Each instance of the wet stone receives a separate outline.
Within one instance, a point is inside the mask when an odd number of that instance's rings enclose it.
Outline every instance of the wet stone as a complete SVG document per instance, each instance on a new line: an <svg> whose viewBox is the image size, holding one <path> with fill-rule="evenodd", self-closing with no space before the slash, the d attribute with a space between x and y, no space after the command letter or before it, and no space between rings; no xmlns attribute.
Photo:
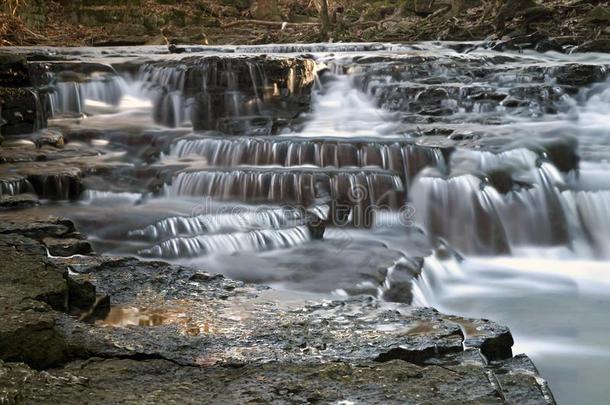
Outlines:
<svg viewBox="0 0 610 405"><path fill-rule="evenodd" d="M9 136L19 134L26 134L31 133L46 126L47 118L46 109L44 105L44 98L35 88L19 87L0 87L0 107L1 119L4 124L0 126L0 131L3 136Z"/></svg>
<svg viewBox="0 0 610 405"><path fill-rule="evenodd" d="M14 214L0 214L0 234L16 234L37 240L41 240L47 237L61 237L74 232L75 228L74 223L70 220L66 218L53 217L45 218L41 218L37 216L30 216L19 213L18 215Z"/></svg>
<svg viewBox="0 0 610 405"><path fill-rule="evenodd" d="M41 132L34 140L35 145L40 149L43 145L47 145L58 148L62 148L64 145L64 139L62 133L56 130L46 129Z"/></svg>
<svg viewBox="0 0 610 405"><path fill-rule="evenodd" d="M57 167L47 166L42 166L38 164L34 164L20 171L28 180L40 198L46 198L56 200L72 200L78 198L84 190L81 170L75 167L55 166Z"/></svg>
<svg viewBox="0 0 610 405"><path fill-rule="evenodd" d="M229 402L286 400L363 400L368 402L441 401L491 401L510 394L488 377L496 372L473 354L478 353L495 359L484 346L509 354L513 339L497 339L510 332L495 323L446 316L432 309L393 304L362 297L339 301L314 301L304 298L283 299L270 289L214 276L199 270L157 262L142 262L133 258L107 258L94 255L47 259L43 245L15 233L0 236L0 251L9 263L0 269L4 319L0 332L0 358L11 363L0 363L2 395L15 400L71 403L85 393L87 398L112 401L120 396L122 402L183 398L220 398ZM537 378L511 376L511 395L517 399L527 391L528 398L549 403ZM93 322L85 323L60 311L85 310L79 318ZM43 241L52 242L44 233L60 220L54 220L46 227L38 226ZM55 367L41 374L33 369ZM149 380L159 389L144 388ZM15 232L28 231L13 224ZM25 361L30 367L12 361Z"/></svg>
<svg viewBox="0 0 610 405"><path fill-rule="evenodd" d="M28 194L21 194L12 196L10 195L0 196L0 209L21 209L35 206L39 204L39 200L36 195Z"/></svg>
<svg viewBox="0 0 610 405"><path fill-rule="evenodd" d="M64 342L55 326L57 316L54 310L66 310L68 287L62 273L43 261L43 252L33 240L16 235L3 236L0 239L0 248L3 264L0 268L0 310L3 321L0 326L0 359L25 362L36 368L49 367L66 360Z"/></svg>
<svg viewBox="0 0 610 405"><path fill-rule="evenodd" d="M267 135L280 129L283 121L295 118L299 114L309 109L311 90L315 65L312 60L302 57L289 58L262 56L228 57L222 58L214 56L200 57L190 56L175 62L168 61L145 64L140 70L139 76L142 81L149 82L154 100L154 109L153 114L156 121L172 127L179 126L184 120L191 121L195 130L225 130L230 134L244 133L250 130ZM188 103L192 105L190 116L177 114L175 109Z"/></svg>
<svg viewBox="0 0 610 405"><path fill-rule="evenodd" d="M0 54L0 87L27 87L31 85L26 58L21 55L5 53Z"/></svg>
<svg viewBox="0 0 610 405"><path fill-rule="evenodd" d="M51 256L70 256L78 254L89 254L93 250L90 243L85 240L73 238L53 238L49 237L43 239L43 243L47 248Z"/></svg>

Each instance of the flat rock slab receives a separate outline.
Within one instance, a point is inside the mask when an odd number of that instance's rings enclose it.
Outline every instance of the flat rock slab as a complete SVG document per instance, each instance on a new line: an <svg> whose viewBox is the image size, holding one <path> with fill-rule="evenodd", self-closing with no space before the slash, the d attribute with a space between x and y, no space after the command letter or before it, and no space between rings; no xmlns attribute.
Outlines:
<svg viewBox="0 0 610 405"><path fill-rule="evenodd" d="M58 243L72 234L55 232L61 222L68 230L73 227L64 220L53 217L47 227L40 218L35 231L16 222L0 236L0 252L8 263L0 267L4 323L0 331L0 360L26 363L0 363L0 400L9 403L73 403L106 401L128 403L180 401L189 403L216 402L296 403L345 401L375 403L432 403L459 402L486 403L503 402L554 403L546 385L526 356L511 357L512 336L507 328L488 321L443 315L430 308L420 308L363 297L334 301L275 291L265 287L235 281L196 269L130 258L94 256L48 257L42 241ZM90 303L95 310L95 293L111 296L111 309L94 322L84 323L66 312Z"/></svg>
<svg viewBox="0 0 610 405"><path fill-rule="evenodd" d="M542 394L533 374L527 369L512 369L509 375L520 382L499 393L494 375L472 352L451 356L451 366L421 366L398 360L382 363L369 362L358 364L343 362L320 363L303 365L277 362L246 365L240 368L217 367L185 368L164 360L93 359L71 363L61 370L54 370L48 373L39 373L17 364L0 364L0 372L4 377L0 382L0 391L9 401L18 399L27 402L77 404L85 398L91 403L169 403L173 401L181 403L369 403L373 404L406 403L466 403L483 404L508 402L513 403L543 404L552 402L552 398ZM511 367L506 361L502 366Z"/></svg>

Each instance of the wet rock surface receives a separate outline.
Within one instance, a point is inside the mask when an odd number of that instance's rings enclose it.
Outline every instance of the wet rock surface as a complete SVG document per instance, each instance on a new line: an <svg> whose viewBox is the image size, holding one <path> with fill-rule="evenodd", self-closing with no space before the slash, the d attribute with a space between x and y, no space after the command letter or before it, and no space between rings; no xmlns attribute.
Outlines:
<svg viewBox="0 0 610 405"><path fill-rule="evenodd" d="M1 267L5 320L0 331L1 373L0 392L4 400L17 402L50 401L77 403L84 394L90 401L157 402L170 400L279 401L292 402L354 400L370 402L439 401L500 402L508 398L524 398L537 403L553 403L549 392L525 357L511 358L512 339L497 339L510 332L492 322L449 317L430 309L391 304L365 298L318 302L303 298L283 299L270 289L231 280L193 269L159 262L143 262L136 259L89 256L66 258L48 258L43 244L21 235L32 232L14 225L15 232L0 236L0 249L8 264ZM94 305L95 296L109 295L112 306L106 316L90 324L64 313L72 308ZM55 227L58 221L39 220L38 232ZM34 370L54 367L42 372Z"/></svg>
<svg viewBox="0 0 610 405"><path fill-rule="evenodd" d="M276 133L290 120L295 118L301 113L308 110L315 71L315 65L313 61L304 57L284 58L261 56L231 58L223 57L186 57L177 62L158 62L147 64L141 67L139 74L143 81L150 83L151 89L155 94L154 114L156 121L172 127L180 125L185 119L191 121L195 130L219 130L227 134L254 133L262 135ZM179 106L173 109L168 107L177 103L183 104L192 103L192 116L176 116Z"/></svg>

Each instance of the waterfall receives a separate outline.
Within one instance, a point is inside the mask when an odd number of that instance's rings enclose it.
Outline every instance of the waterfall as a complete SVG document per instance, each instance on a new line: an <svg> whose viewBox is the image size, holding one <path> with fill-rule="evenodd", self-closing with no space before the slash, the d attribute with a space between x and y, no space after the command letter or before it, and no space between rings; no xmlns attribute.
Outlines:
<svg viewBox="0 0 610 405"><path fill-rule="evenodd" d="M179 237L167 240L149 249L140 250L139 255L169 258L196 257L204 254L221 253L229 254L239 252L256 251L287 248L304 243L310 239L309 229L305 226L276 230L270 229L258 230L247 232L241 232L226 234L204 235L192 237Z"/></svg>
<svg viewBox="0 0 610 405"><path fill-rule="evenodd" d="M311 119L306 124L302 131L291 135L296 135L310 138L324 136L340 137L373 136L378 137L394 133L398 125L392 114L376 106L374 100L355 87L354 78L348 75L327 74L325 78L326 83L314 93Z"/></svg>
<svg viewBox="0 0 610 405"><path fill-rule="evenodd" d="M273 129L273 124L269 119L271 110L277 115L295 116L293 110L302 110L302 98L307 99L309 95L309 87L313 81L314 61L307 59L296 59L290 63L281 58L270 58L262 56L226 58L210 57L190 57L177 61L144 64L140 69L138 79L153 99L155 120L164 125L173 127L191 124L196 130L220 130L226 133L256 132L269 135Z"/></svg>
<svg viewBox="0 0 610 405"><path fill-rule="evenodd" d="M19 194L25 193L29 193L33 192L33 188L29 181L25 179L19 179L17 180L6 180L0 181L0 197L7 196L13 196Z"/></svg>
<svg viewBox="0 0 610 405"><path fill-rule="evenodd" d="M606 190L600 191L573 191L567 190L562 193L564 201L565 207L570 216L572 233L578 235L582 233L582 237L589 243L582 243L581 246L589 246L594 256L606 259L610 258L610 191Z"/></svg>
<svg viewBox="0 0 610 405"><path fill-rule="evenodd" d="M227 138L200 137L180 140L172 147L171 155L182 158L194 155L202 157L207 165L215 167L230 167L248 165L291 167L309 165L320 167L346 168L374 166L403 175L403 179L409 182L425 167L431 166L443 171L445 166L443 154L440 148L420 146L408 141L379 140L354 138L353 140L347 139L324 138L306 139L297 137L289 138L249 137Z"/></svg>
<svg viewBox="0 0 610 405"><path fill-rule="evenodd" d="M178 174L173 180L172 185L166 189L170 196L193 196L210 197L222 200L273 202L277 203L290 202L308 205L320 197L320 193L329 195L334 201L350 201L354 203L386 204L392 207L401 207L404 202L400 196L403 191L403 183L399 176L383 172L350 170L333 171L329 170L299 169L249 169L240 168L233 170L221 171L216 169L208 171L184 172Z"/></svg>
<svg viewBox="0 0 610 405"><path fill-rule="evenodd" d="M97 190L86 190L83 194L82 200L91 203L95 203L106 204L110 201L127 201L132 203L136 203L140 201L144 198L144 195L140 193L122 192L101 191Z"/></svg>
<svg viewBox="0 0 610 405"><path fill-rule="evenodd" d="M212 234L243 231L262 228L279 229L283 227L303 224L304 220L302 213L296 209L286 208L279 208L267 209L260 206L253 211L245 211L243 207L239 208L235 207L227 212L209 214L186 217L182 216L177 216L166 218L142 229L131 231L129 236L142 236L153 240L184 236L191 236L205 234Z"/></svg>
<svg viewBox="0 0 610 405"><path fill-rule="evenodd" d="M409 193L414 205L416 220L432 234L446 239L465 252L478 253L509 253L512 247L528 245L553 245L570 243L568 220L561 192L565 185L563 177L553 165L547 162L542 162L536 154L527 150L518 149L495 154L487 152L457 151L453 154L451 162L452 171L465 174L445 178L434 173L424 172L415 182ZM494 179L496 170L504 170L507 174ZM537 227L530 227L534 222Z"/></svg>
<svg viewBox="0 0 610 405"><path fill-rule="evenodd" d="M63 114L75 114L80 115L94 111L98 104L109 106L118 106L124 94L127 94L127 85L125 81L121 76L111 73L95 73L90 76L85 78L80 81L59 81L54 85L55 89L48 96L52 116L57 116Z"/></svg>
<svg viewBox="0 0 610 405"><path fill-rule="evenodd" d="M503 202L500 194L494 189L485 185L479 178L471 175L462 175L446 179L441 177L428 176L424 174L415 182L410 193L415 212L415 221L423 226L433 235L443 237L459 248L466 251L506 252L510 250L509 242L505 227L498 214L498 207Z"/></svg>
<svg viewBox="0 0 610 405"><path fill-rule="evenodd" d="M444 290L451 287L450 279L463 279L465 275L460 263L454 256L446 259L440 259L434 255L430 255L424 259L421 272L413 282L412 291L412 306L429 307L441 308L440 304L436 299L444 294Z"/></svg>

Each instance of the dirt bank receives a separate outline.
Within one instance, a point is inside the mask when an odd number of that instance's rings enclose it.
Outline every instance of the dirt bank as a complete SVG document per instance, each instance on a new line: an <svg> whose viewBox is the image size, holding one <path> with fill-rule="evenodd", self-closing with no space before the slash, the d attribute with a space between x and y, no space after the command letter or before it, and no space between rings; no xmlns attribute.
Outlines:
<svg viewBox="0 0 610 405"><path fill-rule="evenodd" d="M593 41L587 47L591 50L608 51L610 10L604 0L441 0L437 1L387 0L371 2L342 0L329 3L330 31L327 37L320 32L318 11L313 2L302 0L280 0L276 6L245 0L197 0L181 1L159 0L98 0L91 2L57 0L53 1L32 0L14 8L15 0L3 0L4 10L0 25L0 44L5 45L44 45L77 46L164 44L168 42L195 44L252 44L324 41L390 41L403 42L427 40L477 40L521 36L537 32L555 39L561 45L578 45Z"/></svg>

